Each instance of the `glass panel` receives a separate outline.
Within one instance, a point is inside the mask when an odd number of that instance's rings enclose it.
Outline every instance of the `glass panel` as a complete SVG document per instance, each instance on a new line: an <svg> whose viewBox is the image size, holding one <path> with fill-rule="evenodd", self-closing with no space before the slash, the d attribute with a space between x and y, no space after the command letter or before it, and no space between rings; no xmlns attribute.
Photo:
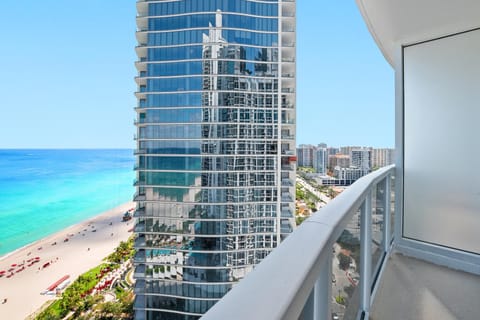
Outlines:
<svg viewBox="0 0 480 320"><path fill-rule="evenodd" d="M209 27L207 26L215 24L215 14L201 14L177 16L170 17L154 18L149 19L149 31L159 31L180 29ZM278 22L276 18L266 18L252 17L243 15L223 14L223 28L231 28L248 29L260 31L271 31L269 32L277 31L278 26Z"/></svg>
<svg viewBox="0 0 480 320"><path fill-rule="evenodd" d="M404 147L403 186L403 237L439 246L480 255L480 201L478 183L480 179L480 171L476 170L480 153L478 147L479 143L480 129L478 125L480 92L474 84L480 73L479 55L480 31L476 28L472 31L461 33L405 47L403 52L404 80L404 120L403 143ZM424 120L433 115L431 122ZM467 149L469 156L463 156ZM448 146L447 153L444 146Z"/></svg>
<svg viewBox="0 0 480 320"><path fill-rule="evenodd" d="M334 255L332 265L332 293L333 297L331 306L332 316L337 315L339 319L356 319L357 312L359 307L360 299L359 281L360 267L360 211L359 209L334 245L333 250Z"/></svg>
<svg viewBox="0 0 480 320"><path fill-rule="evenodd" d="M222 73L237 74L239 71L234 69L234 65L239 63L227 59L233 59L260 62L278 62L278 49L269 47L251 47L230 43L228 50L220 50L218 60L222 61L222 65L228 64L231 67L222 67ZM159 48L149 48L149 62L165 63L169 60L188 59L198 59L202 58L201 53L201 46L195 46L190 46L171 47ZM188 37L185 38L185 43L194 43L196 39L190 38L191 33L187 33ZM260 71L267 71L268 67L257 64L254 67ZM152 41L157 41L155 38L161 36L157 34L152 34ZM245 74L243 65L242 68L242 74ZM259 43L253 43L253 45L262 45ZM205 59L212 58L205 55ZM157 45L162 44L160 39ZM235 30L230 30L228 31L232 32Z"/></svg>
<svg viewBox="0 0 480 320"><path fill-rule="evenodd" d="M218 9L222 11L267 16L278 16L278 3L253 3L247 0L226 1L226 0L203 1L193 0L184 0L186 1L167 2L153 3L149 5L149 15L156 16L176 14L193 12L206 11L214 12ZM276 0L270 2L277 2Z"/></svg>
<svg viewBox="0 0 480 320"><path fill-rule="evenodd" d="M376 187L372 191L372 223L371 227L372 237L372 278L372 282L374 279L379 267L379 263L383 255L384 241L384 210L385 188L385 180L381 181L383 182L378 183Z"/></svg>
<svg viewBox="0 0 480 320"><path fill-rule="evenodd" d="M278 76L278 66L275 62L273 64L261 62L247 62L242 60L240 61L219 61L219 64L224 74L239 75L274 77ZM200 61L190 61L188 62L176 62L154 63L150 63L147 65L148 73L148 77L157 76L188 75L203 75L202 62ZM143 76L147 76L145 73Z"/></svg>

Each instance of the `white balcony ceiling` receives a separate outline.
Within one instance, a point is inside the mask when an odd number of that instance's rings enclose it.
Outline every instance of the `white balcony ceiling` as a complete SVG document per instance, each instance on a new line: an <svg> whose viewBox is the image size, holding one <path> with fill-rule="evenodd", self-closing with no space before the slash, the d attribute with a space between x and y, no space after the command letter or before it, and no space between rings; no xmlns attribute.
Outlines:
<svg viewBox="0 0 480 320"><path fill-rule="evenodd" d="M368 27L378 46L389 63L394 66L394 55L399 45L406 45L480 27L480 0L356 0L358 6Z"/></svg>

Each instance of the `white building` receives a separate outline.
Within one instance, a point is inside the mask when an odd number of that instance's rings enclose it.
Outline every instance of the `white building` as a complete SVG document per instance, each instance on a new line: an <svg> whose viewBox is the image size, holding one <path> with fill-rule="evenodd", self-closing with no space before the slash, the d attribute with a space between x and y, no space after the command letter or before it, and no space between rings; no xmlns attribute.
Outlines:
<svg viewBox="0 0 480 320"><path fill-rule="evenodd" d="M394 149L386 148L380 148L378 149L372 149L372 168L378 168L382 167L387 166L394 163Z"/></svg>
<svg viewBox="0 0 480 320"><path fill-rule="evenodd" d="M363 175L367 174L371 171L372 165L371 159L372 151L370 148L359 148L357 149L352 149L351 152L351 166L362 170L363 171Z"/></svg>
<svg viewBox="0 0 480 320"><path fill-rule="evenodd" d="M343 180L348 180L352 181L352 182L357 180L364 175L364 170L359 168L354 167L344 168L337 166L334 169L334 176L336 179Z"/></svg>

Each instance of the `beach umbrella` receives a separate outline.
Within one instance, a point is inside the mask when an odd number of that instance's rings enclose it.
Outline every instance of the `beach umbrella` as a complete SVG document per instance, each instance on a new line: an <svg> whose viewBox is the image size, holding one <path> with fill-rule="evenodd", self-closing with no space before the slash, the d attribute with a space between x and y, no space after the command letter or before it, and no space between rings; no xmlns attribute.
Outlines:
<svg viewBox="0 0 480 320"><path fill-rule="evenodd" d="M14 264L11 265L11 267L16 267L18 265L14 263Z"/></svg>
<svg viewBox="0 0 480 320"><path fill-rule="evenodd" d="M0 271L0 274L5 274L6 272L7 271L4 270Z"/></svg>
<svg viewBox="0 0 480 320"><path fill-rule="evenodd" d="M40 260L40 257L36 256L38 257L35 257L36 260Z"/></svg>

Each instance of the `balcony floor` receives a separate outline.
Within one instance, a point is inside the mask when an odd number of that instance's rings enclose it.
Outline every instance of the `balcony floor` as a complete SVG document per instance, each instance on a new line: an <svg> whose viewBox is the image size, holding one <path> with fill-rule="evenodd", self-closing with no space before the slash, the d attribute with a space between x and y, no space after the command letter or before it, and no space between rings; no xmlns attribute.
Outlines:
<svg viewBox="0 0 480 320"><path fill-rule="evenodd" d="M387 319L391 320L444 319L480 319L480 277L475 275L432 264L397 253L392 253L382 277L370 315L370 320L380 320Z"/></svg>

